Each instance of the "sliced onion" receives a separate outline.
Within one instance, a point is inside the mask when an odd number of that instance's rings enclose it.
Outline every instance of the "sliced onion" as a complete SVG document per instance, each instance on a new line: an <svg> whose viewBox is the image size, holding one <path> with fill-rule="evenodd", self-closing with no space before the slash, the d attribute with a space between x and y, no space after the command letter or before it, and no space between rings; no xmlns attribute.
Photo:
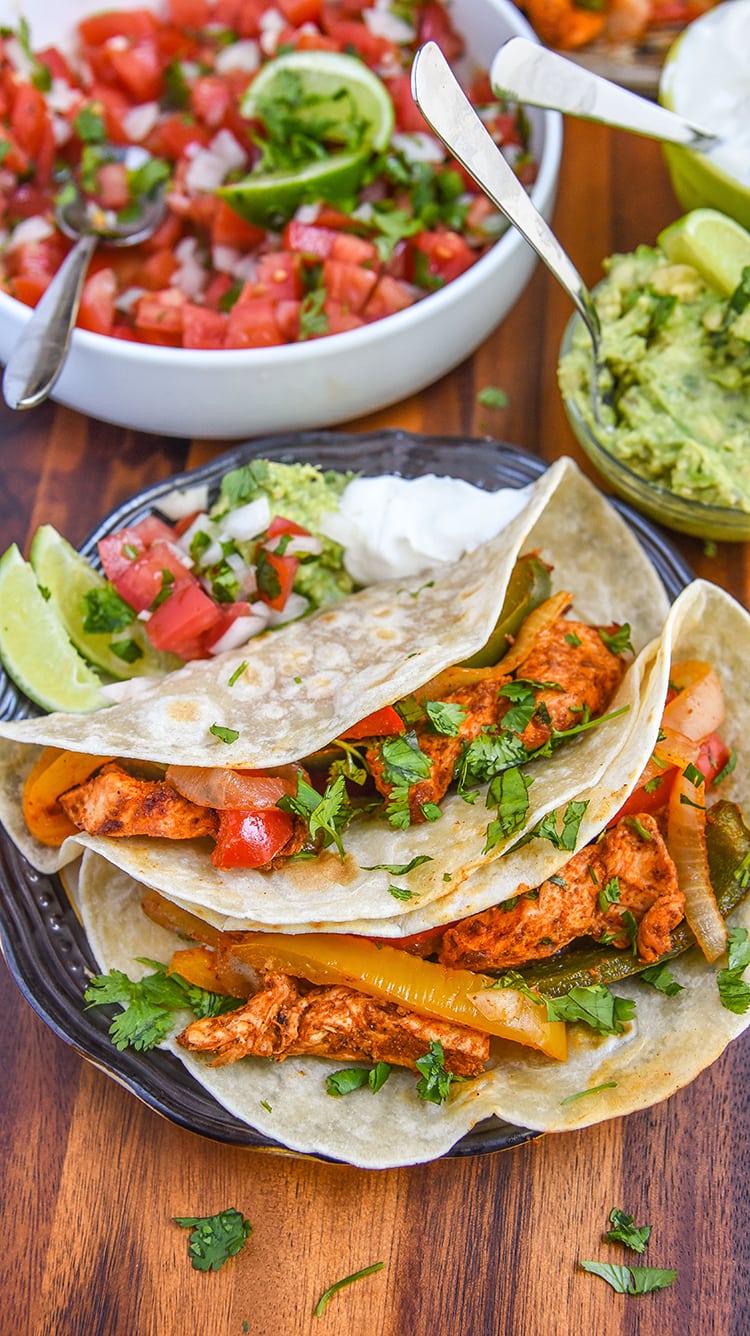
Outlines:
<svg viewBox="0 0 750 1336"><path fill-rule="evenodd" d="M279 768L275 774L257 774L246 771L236 771L220 767L169 766L166 773L167 782L187 799L199 805L221 810L235 809L253 811L275 806L281 796L297 794L299 767L290 765Z"/></svg>
<svg viewBox="0 0 750 1336"><path fill-rule="evenodd" d="M669 802L667 845L676 867L680 887L685 897L685 911L687 920L707 960L713 962L726 950L727 929L718 908L710 879L705 832L706 818L704 788L697 789L682 772L677 772Z"/></svg>
<svg viewBox="0 0 750 1336"><path fill-rule="evenodd" d="M722 688L717 674L710 664L700 661L687 661L672 665L670 679L679 690L677 695L667 704L663 716L663 726L695 741L699 741L716 731L724 720L725 710Z"/></svg>

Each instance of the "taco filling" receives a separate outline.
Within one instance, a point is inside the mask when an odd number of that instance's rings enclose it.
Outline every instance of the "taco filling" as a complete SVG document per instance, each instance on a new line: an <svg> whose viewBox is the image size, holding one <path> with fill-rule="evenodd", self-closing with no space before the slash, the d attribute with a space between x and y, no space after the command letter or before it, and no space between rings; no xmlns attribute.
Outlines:
<svg viewBox="0 0 750 1336"><path fill-rule="evenodd" d="M519 767L546 755L604 718L624 675L630 648L628 626L594 627L566 618L573 597L562 591L543 602L524 622L512 647L495 665L474 668L461 665L443 670L427 684L352 726L318 754L268 771L171 765L158 772L121 760L91 761L91 774L67 787L60 767L62 791L52 793L53 777L42 767L26 783L25 810L32 832L44 843L51 842L45 813L54 812L54 840L65 830L61 812L69 819L68 834L78 830L109 838L136 836L181 840L207 836L215 843L210 858L216 868L276 869L293 857L309 858L334 844L344 858L344 830L356 818L381 816L396 830L441 819L441 802L451 788L473 806L481 785L489 785L485 805L497 808L497 816L486 828L487 851L513 831L528 807L527 788L532 781ZM41 784L50 798L40 817L34 790Z"/></svg>

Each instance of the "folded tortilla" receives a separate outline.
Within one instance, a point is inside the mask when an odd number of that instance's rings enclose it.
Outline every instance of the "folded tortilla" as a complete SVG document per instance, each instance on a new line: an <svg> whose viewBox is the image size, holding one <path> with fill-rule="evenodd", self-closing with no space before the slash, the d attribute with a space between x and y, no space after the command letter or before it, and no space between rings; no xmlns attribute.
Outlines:
<svg viewBox="0 0 750 1336"><path fill-rule="evenodd" d="M394 1071L376 1096L366 1088L337 1100L326 1094L325 1077L343 1063L305 1056L279 1063L253 1057L216 1069L169 1041L167 1045L193 1076L219 1103L243 1121L294 1150L327 1156L361 1166L382 1168L425 1161L444 1153L481 1120L495 1115L515 1125L543 1131L568 1130L622 1115L660 1102L695 1078L750 1024L750 1012L740 1016L722 1007L715 978L724 961L710 965L696 948L669 963L684 991L668 997L636 979L613 985L613 992L636 1001L636 1014L620 1036L599 1037L582 1025L569 1027L569 1058L562 1064L520 1046L492 1040L491 1069L472 1081L455 1083L445 1106L426 1104L415 1095L415 1077L408 1071ZM741 801L747 788L747 740L750 735L750 696L746 668L750 645L750 618L737 602L711 584L697 580L679 597L669 614L653 662L647 689L660 694L658 719L649 719L640 741L644 766L654 745L671 662L689 658L708 659L720 674L728 706L722 737L739 753L736 771L720 785L720 797ZM90 852L84 859L78 890L79 910L100 969L120 968L136 978L135 956L166 960L183 941L145 918L139 907L143 887ZM524 882L535 886L548 874L536 859L538 841L528 846ZM731 915L730 926L750 928L750 903L746 902Z"/></svg>
<svg viewBox="0 0 750 1336"><path fill-rule="evenodd" d="M485 855L485 832L491 816L481 795L473 806L454 794L443 800L441 821L396 830L380 816L356 820L345 834L346 861L328 849L312 860L290 861L275 871L214 868L208 840L179 841L75 835L56 852L31 843L19 814L22 783L37 753L30 741L103 755L133 756L180 764L224 764L262 768L293 761L321 747L370 712L411 692L443 668L469 656L485 643L501 609L510 574L520 551L538 550L553 567L553 584L574 594L574 615L592 624L629 623L635 648L645 646L660 632L667 609L666 594L648 558L622 519L570 460L553 465L534 488L527 506L503 533L451 566L409 580L379 585L214 662L198 661L171 675L155 690L92 715L56 716L0 724L0 813L13 838L38 868L51 871L90 848L137 880L218 919L295 929L316 924L343 928L355 921L392 923L397 933L405 904L388 892L394 876L378 864L404 866L421 854L430 858L409 874L407 886L421 910L455 892L477 871L493 866L493 903L512 895L520 875L515 854L506 869L503 845ZM636 778L642 767L636 738L650 658L647 649L630 669L611 708L627 711L559 748L552 757L536 763L526 824L505 843L509 848L548 813L591 789L586 832L598 834L615 808L613 794ZM227 747L207 731L215 721L240 731L238 741ZM244 655L249 666L234 686L228 685Z"/></svg>

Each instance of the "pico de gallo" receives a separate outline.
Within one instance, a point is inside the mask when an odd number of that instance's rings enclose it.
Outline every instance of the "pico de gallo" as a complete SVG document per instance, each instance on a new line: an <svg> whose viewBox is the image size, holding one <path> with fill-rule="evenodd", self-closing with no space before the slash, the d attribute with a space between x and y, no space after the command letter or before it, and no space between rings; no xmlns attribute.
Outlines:
<svg viewBox="0 0 750 1336"><path fill-rule="evenodd" d="M54 47L36 50L27 23L0 31L0 288L24 304L35 306L71 245L54 224L54 200L76 174L86 177L102 208L127 212L137 192L165 185L168 212L152 238L126 251L100 246L84 287L78 325L95 333L159 346L207 349L272 347L351 330L406 308L465 272L492 245L503 225L500 216L428 130L410 95L409 66L416 48L435 39L451 61L462 55L463 41L441 0L419 0L399 5L385 0L168 0L162 17L146 8L97 13L77 24L75 58ZM355 56L380 78L392 102L395 129L385 150L373 153L356 191L333 182L269 227L250 221L230 205L227 188L246 178L268 153L272 116L264 124L243 115L242 104L259 70L286 52L337 52ZM484 73L474 76L468 91L489 130L527 185L535 174L524 113L497 100ZM145 177L110 159L105 146L138 145L152 155Z"/></svg>

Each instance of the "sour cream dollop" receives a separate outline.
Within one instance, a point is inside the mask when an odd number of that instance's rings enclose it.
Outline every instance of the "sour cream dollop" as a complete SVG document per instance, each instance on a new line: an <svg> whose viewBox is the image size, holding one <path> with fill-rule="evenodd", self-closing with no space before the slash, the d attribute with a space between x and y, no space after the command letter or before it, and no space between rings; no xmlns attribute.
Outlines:
<svg viewBox="0 0 750 1336"><path fill-rule="evenodd" d="M525 507L530 489L502 489L491 493L459 479L427 474L412 480L392 475L356 478L343 491L337 510L325 514L318 527L323 534L342 544L345 550L345 565L355 582L364 585L417 574L440 563L450 563L499 533Z"/></svg>
<svg viewBox="0 0 750 1336"><path fill-rule="evenodd" d="M695 20L682 34L675 57L666 63L662 78L662 90L676 112L721 136L721 142L705 154L713 163L746 186L750 186L750 0L729 0Z"/></svg>

